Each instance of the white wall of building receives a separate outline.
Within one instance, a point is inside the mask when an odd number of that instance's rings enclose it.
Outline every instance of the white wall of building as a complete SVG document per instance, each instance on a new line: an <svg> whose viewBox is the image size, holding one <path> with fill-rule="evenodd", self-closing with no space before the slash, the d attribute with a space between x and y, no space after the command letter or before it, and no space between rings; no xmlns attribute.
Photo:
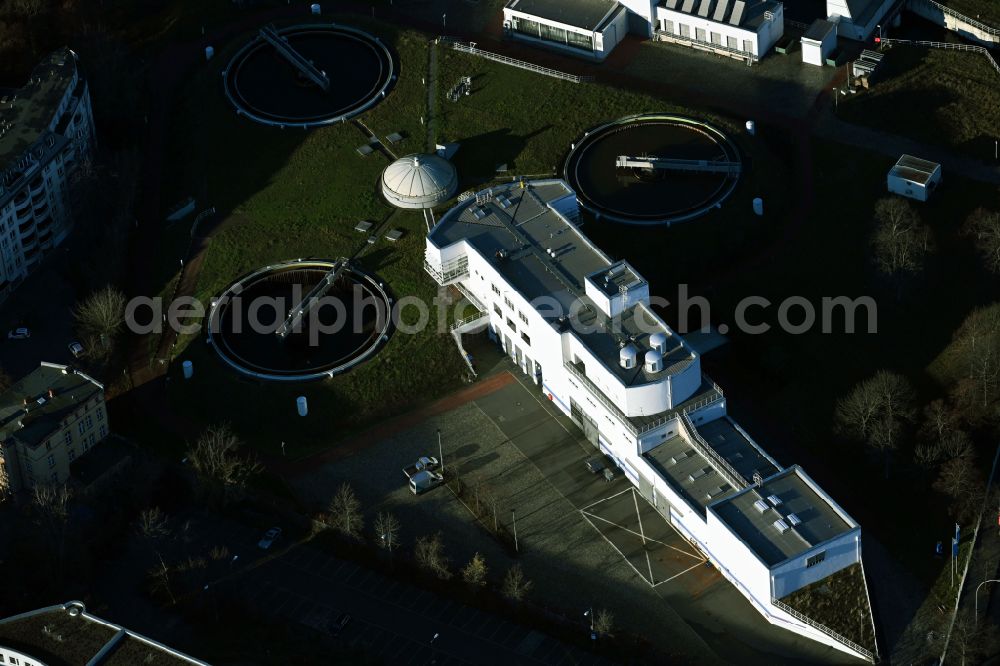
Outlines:
<svg viewBox="0 0 1000 666"><path fill-rule="evenodd" d="M763 57L783 34L783 10L779 4L771 21L764 21L757 31L711 20L711 15L706 18L668 9L662 6L657 8L657 29L665 34L719 47L752 54L756 58Z"/></svg>
<svg viewBox="0 0 1000 666"><path fill-rule="evenodd" d="M916 200L921 201L927 201L931 193L941 181L941 171L939 167L931 177L927 184L913 181L907 179L890 173L887 178L887 186L889 192Z"/></svg>
<svg viewBox="0 0 1000 666"><path fill-rule="evenodd" d="M846 0L827 0L826 7L829 21L837 23L838 35L846 38L863 41L873 34L877 26L892 5L895 0L871 0L875 2L880 2L879 6L867 23L863 24L856 23Z"/></svg>
<svg viewBox="0 0 1000 666"><path fill-rule="evenodd" d="M822 579L861 560L860 528L846 533L831 541L820 545L775 566L772 570L772 597L780 599L799 589ZM823 561L811 567L807 566L809 558L822 554Z"/></svg>
<svg viewBox="0 0 1000 666"><path fill-rule="evenodd" d="M600 31L591 31L567 24L524 13L504 6L503 13L504 26L514 38L520 39L556 49L572 55L593 57L598 60L604 60L624 37L628 31L627 12L621 12ZM530 35L514 29L523 20L528 20L575 34L589 37L592 41L592 49L588 50L567 44Z"/></svg>

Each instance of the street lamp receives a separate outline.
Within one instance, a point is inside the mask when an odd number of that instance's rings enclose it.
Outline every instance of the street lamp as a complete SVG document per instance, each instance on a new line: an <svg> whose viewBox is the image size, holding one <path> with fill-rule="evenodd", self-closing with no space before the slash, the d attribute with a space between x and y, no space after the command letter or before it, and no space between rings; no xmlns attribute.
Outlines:
<svg viewBox="0 0 1000 666"><path fill-rule="evenodd" d="M436 664L436 652L434 649L434 643L439 636L439 633L435 633L429 642L429 646L432 650L432 659L431 664Z"/></svg>
<svg viewBox="0 0 1000 666"><path fill-rule="evenodd" d="M594 616L593 607L591 606L584 614L585 617L589 617L590 621L590 636L592 641L596 641L597 637L595 629L595 620Z"/></svg>
<svg viewBox="0 0 1000 666"><path fill-rule="evenodd" d="M446 13L443 13L442 16L442 22L443 28L446 28Z"/></svg>
<svg viewBox="0 0 1000 666"><path fill-rule="evenodd" d="M437 430L437 435L439 447L439 460L441 472L443 474L445 470L444 464L442 444L441 433L440 427Z"/></svg>
<svg viewBox="0 0 1000 666"><path fill-rule="evenodd" d="M975 612L974 617L978 623L978 594L981 587L987 583L1000 583L1000 580L996 579L988 579L981 582L977 587L975 591Z"/></svg>

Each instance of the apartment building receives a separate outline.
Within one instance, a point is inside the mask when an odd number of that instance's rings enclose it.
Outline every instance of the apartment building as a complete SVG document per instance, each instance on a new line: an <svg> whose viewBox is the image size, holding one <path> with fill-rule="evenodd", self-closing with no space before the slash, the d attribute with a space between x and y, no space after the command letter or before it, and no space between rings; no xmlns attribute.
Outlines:
<svg viewBox="0 0 1000 666"><path fill-rule="evenodd" d="M60 484L69 480L71 463L105 439L110 432L102 384L72 367L44 362L39 367L0 395L0 463L12 493L46 484Z"/></svg>
<svg viewBox="0 0 1000 666"><path fill-rule="evenodd" d="M49 55L36 66L25 85L18 89L0 89L0 302L56 247L67 237L73 222L69 199L70 179L75 169L88 154L95 136L88 86L78 69L77 56L67 47Z"/></svg>

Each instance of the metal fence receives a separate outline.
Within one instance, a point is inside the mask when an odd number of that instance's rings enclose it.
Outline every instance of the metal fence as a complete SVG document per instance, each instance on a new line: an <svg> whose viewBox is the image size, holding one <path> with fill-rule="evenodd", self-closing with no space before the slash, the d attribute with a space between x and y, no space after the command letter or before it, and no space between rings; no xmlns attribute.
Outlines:
<svg viewBox="0 0 1000 666"><path fill-rule="evenodd" d="M682 415L682 422L689 435L689 439L704 457L712 461L727 480L734 488L739 489L746 488L750 483L715 451L700 434L686 411Z"/></svg>
<svg viewBox="0 0 1000 666"><path fill-rule="evenodd" d="M803 622L840 642L862 656L871 663L876 663L877 659L876 655L871 651L861 646L826 626L804 615L777 599L772 598L771 603L776 607L782 610Z"/></svg>
<svg viewBox="0 0 1000 666"><path fill-rule="evenodd" d="M464 43L450 37L438 37L439 43L449 44L453 50L459 51L511 66L551 77L576 83L582 83L594 81L592 76L580 76L545 67L481 49L477 48L474 42Z"/></svg>
<svg viewBox="0 0 1000 666"><path fill-rule="evenodd" d="M923 0L935 8L941 11L945 14L956 18L982 31L987 34L1000 37L1000 29L983 23L960 13L934 0Z"/></svg>
<svg viewBox="0 0 1000 666"><path fill-rule="evenodd" d="M949 50L954 50L978 53L984 56L997 73L1000 74L1000 66L986 47L961 43L941 42L918 40L888 39L882 39L882 43L891 45L896 44L928 47Z"/></svg>

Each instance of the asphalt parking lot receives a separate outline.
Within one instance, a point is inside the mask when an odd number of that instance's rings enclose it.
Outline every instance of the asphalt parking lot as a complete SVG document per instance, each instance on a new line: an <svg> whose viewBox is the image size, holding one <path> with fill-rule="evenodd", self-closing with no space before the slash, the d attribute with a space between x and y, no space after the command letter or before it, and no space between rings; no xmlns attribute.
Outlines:
<svg viewBox="0 0 1000 666"><path fill-rule="evenodd" d="M629 488L612 496L582 508L581 513L600 535L624 558L637 574L653 587L670 582L705 565L706 559L674 530L667 523L645 500L638 497L634 488Z"/></svg>

